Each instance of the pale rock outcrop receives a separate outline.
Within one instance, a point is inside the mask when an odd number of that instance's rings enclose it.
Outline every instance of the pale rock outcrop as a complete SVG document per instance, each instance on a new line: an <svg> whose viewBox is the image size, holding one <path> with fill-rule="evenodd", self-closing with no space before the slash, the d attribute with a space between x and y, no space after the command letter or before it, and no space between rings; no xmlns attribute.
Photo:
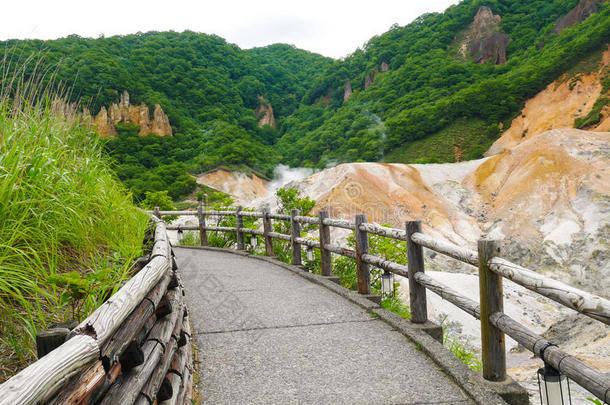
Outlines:
<svg viewBox="0 0 610 405"><path fill-rule="evenodd" d="M103 105L99 112L93 121L94 126L97 132L103 137L114 137L118 135L114 126L114 122L111 120L105 107Z"/></svg>
<svg viewBox="0 0 610 405"><path fill-rule="evenodd" d="M275 128L278 127L274 116L273 109L270 103L262 96L258 95L259 106L255 109L255 116L258 120L258 125L261 127L268 125Z"/></svg>
<svg viewBox="0 0 610 405"><path fill-rule="evenodd" d="M564 16L558 19L553 30L556 34L567 28L584 21L592 14L598 12L601 6L606 0L580 0L579 4Z"/></svg>
<svg viewBox="0 0 610 405"><path fill-rule="evenodd" d="M172 135L172 130L167 116L163 111L159 104L155 104L154 108L153 117L152 127L151 132L156 135L161 136L168 135L166 134Z"/></svg>
<svg viewBox="0 0 610 405"><path fill-rule="evenodd" d="M136 106L130 104L130 97L128 92L124 91L121 95L119 103L112 103L107 110L104 106L93 120L94 127L101 137L112 137L117 135L115 125L119 123L131 124L140 126L139 135L143 135L154 134L159 136L174 135L167 116L159 105L155 104L152 120L147 105L143 104Z"/></svg>
<svg viewBox="0 0 610 405"><path fill-rule="evenodd" d="M344 94L343 98L344 102L348 100L351 96L353 92L352 89L352 87L350 79L346 79L344 87Z"/></svg>
<svg viewBox="0 0 610 405"><path fill-rule="evenodd" d="M219 169L197 176L197 184L203 184L232 195L238 203L249 203L255 199L268 196L268 189L270 182L260 177L253 173L249 174L236 172L230 172L223 169Z"/></svg>
<svg viewBox="0 0 610 405"><path fill-rule="evenodd" d="M380 67L380 72L383 73L388 71L389 67L389 65L384 61L382 61Z"/></svg>
<svg viewBox="0 0 610 405"><path fill-rule="evenodd" d="M365 77L364 90L368 89L371 85L375 83L375 78L376 70L374 69L370 71L369 71Z"/></svg>
<svg viewBox="0 0 610 405"><path fill-rule="evenodd" d="M466 58L474 58L475 62L481 64L490 61L496 65L501 65L506 63L506 48L511 38L507 35L501 32L501 16L493 14L492 10L486 6L481 6L476 14L472 23L466 30L456 36L461 55Z"/></svg>

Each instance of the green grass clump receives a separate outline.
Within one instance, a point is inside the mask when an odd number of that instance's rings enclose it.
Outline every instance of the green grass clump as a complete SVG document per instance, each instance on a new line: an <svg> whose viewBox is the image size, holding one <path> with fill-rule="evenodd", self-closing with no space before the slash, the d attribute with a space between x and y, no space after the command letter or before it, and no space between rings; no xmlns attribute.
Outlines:
<svg viewBox="0 0 610 405"><path fill-rule="evenodd" d="M35 358L35 332L53 323L72 319L74 304L69 297L69 286L61 283L61 275L75 271L84 279L93 272L97 274L94 288L79 298L77 321L97 308L120 281L128 277L132 259L140 254L147 221L146 215L134 206L130 195L115 177L98 145L96 135L73 120L69 121L52 113L49 100L53 98L32 79L9 79L2 73L0 85L0 381ZM0 60L0 73L6 68Z"/></svg>
<svg viewBox="0 0 610 405"><path fill-rule="evenodd" d="M389 297L385 299L381 302L381 306L385 309L394 313L406 319L410 319L411 317L410 309L398 296L394 295Z"/></svg>

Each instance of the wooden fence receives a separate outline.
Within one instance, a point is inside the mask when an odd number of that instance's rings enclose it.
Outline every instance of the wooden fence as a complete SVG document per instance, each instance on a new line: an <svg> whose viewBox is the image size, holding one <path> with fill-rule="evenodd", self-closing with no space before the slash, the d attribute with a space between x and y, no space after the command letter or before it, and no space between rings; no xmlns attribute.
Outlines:
<svg viewBox="0 0 610 405"><path fill-rule="evenodd" d="M373 266L407 278L409 283L411 322L424 324L427 320L426 290L430 290L479 320L481 324L483 377L489 381L502 381L506 380L505 333L536 355L603 401L610 402L610 377L592 368L565 352L544 338L534 333L503 312L503 302L502 283L504 278L587 316L604 323L610 325L610 301L600 297L543 276L499 257L500 250L498 241L488 240L478 240L478 252L440 240L435 239L423 233L420 221L406 222L404 230L384 227L367 222L367 215L356 215L355 222L330 218L328 211L320 211L318 217L300 216L298 211L294 210L289 215L261 212L243 211L240 206L233 210L204 211L201 206L197 211L154 211L157 216L165 215L194 216L198 218L198 226L168 226L168 230L188 230L199 231L201 244L207 245L207 231L236 233L237 249L245 250L244 234L263 236L266 255L273 256L273 238L291 243L292 264L301 265L302 245L320 250L321 275L330 276L332 272L331 253L355 259L357 265L358 293L370 294L371 281L369 267ZM425 274L424 268L423 247L479 268L479 303ZM368 248L368 234L390 238L407 242L408 262L406 266L370 254ZM330 233L331 226L355 231L356 250L348 249L332 244ZM235 216L236 227L208 226L205 221L208 216ZM316 224L319 228L319 241L301 237L301 226L305 224ZM272 220L290 221L291 235L272 232ZM253 217L262 219L262 229L243 228L243 217Z"/></svg>
<svg viewBox="0 0 610 405"><path fill-rule="evenodd" d="M166 224L153 216L155 223L154 242L146 265L95 311L65 336L65 342L23 370L0 386L0 404L122 404L191 404L193 369L189 320L183 297L184 293L166 233Z"/></svg>

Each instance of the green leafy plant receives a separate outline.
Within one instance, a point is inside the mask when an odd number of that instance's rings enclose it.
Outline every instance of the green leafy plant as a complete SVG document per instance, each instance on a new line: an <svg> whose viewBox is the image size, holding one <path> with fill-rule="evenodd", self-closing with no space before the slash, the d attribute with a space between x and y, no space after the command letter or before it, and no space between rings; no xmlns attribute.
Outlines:
<svg viewBox="0 0 610 405"><path fill-rule="evenodd" d="M72 312L72 319L76 320L80 318L84 303L83 300L89 295L100 289L101 286L106 291L110 288L112 283L109 283L112 273L111 269L106 268L101 270L82 273L76 271L60 274L55 274L48 277L47 281L49 284L57 286L63 289L59 302L61 304L70 304Z"/></svg>

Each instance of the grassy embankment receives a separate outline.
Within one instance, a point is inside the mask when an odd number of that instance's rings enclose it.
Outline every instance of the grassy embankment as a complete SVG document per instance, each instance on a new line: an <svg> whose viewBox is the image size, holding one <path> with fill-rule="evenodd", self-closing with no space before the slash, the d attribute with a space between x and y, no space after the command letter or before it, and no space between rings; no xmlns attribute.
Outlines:
<svg viewBox="0 0 610 405"><path fill-rule="evenodd" d="M143 234L147 225L147 217L134 206L130 195L113 174L97 142L97 136L74 121L68 121L53 114L49 100L53 99L48 89L39 85L42 74L37 74L33 63L27 63L12 77L6 76L8 61L0 61L0 382L35 359L35 336L37 331L54 323L73 319L80 320L96 308L129 275L131 260L140 254ZM52 279L70 274L73 290Z"/></svg>

